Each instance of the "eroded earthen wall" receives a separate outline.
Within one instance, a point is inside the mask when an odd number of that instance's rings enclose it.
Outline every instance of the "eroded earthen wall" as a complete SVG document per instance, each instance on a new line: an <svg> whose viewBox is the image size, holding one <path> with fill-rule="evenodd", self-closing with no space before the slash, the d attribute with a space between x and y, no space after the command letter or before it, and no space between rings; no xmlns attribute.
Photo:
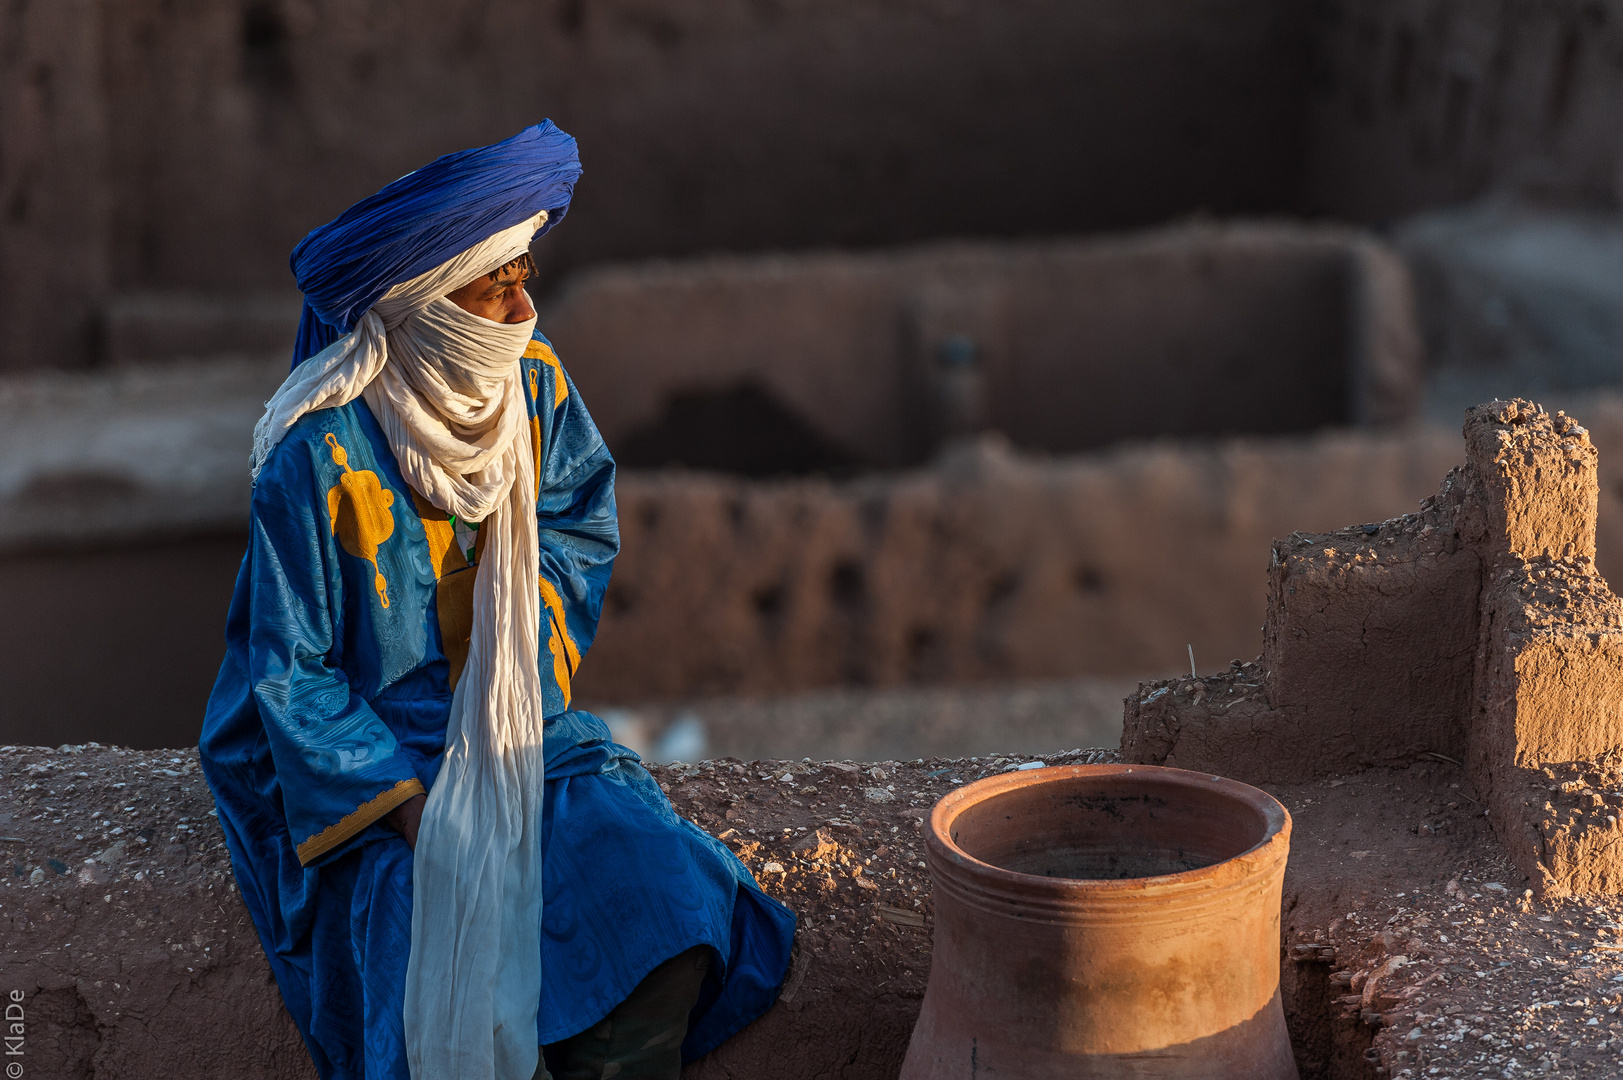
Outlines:
<svg viewBox="0 0 1623 1080"><path fill-rule="evenodd" d="M0 369L81 363L97 351L99 313L109 288L112 256L108 101L100 78L106 48L99 0L41 0L9 4L0 10L0 326Z"/></svg>
<svg viewBox="0 0 1623 1080"><path fill-rule="evenodd" d="M548 273L592 261L713 251L880 245L938 236L1046 234L1154 222L1199 208L1226 214L1289 205L1301 160L1301 74L1307 66L1308 17L1300 5L1217 0L979 5L940 0L845 3L564 0L372 5L351 0L82 1L71 6L28 3L29 45L0 55L4 77L25 86L46 68L62 101L71 96L107 117L91 157L70 146L48 147L34 170L8 164L24 147L3 143L13 189L51 200L54 178L82 181L113 207L97 229L119 288L218 292L287 284L286 255L305 232L376 188L439 154L494 140L547 116L580 139L586 171L568 224L541 246ZM6 336L0 367L32 366L78 360L55 341ZM0 115L26 116L27 96L0 95ZM28 225L0 215L0 250ZM10 263L5 292L26 284L25 270ZM76 67L51 59L67 49Z"/></svg>
<svg viewBox="0 0 1623 1080"><path fill-rule="evenodd" d="M1586 428L1567 416L1515 399L1468 409L1464 430L1467 458L1417 516L1276 543L1263 657L1220 676L1143 687L1127 699L1122 749L1128 760L1172 764L1256 780L1292 780L1430 756L1463 763L1508 854L1543 894L1623 891L1618 785L1623 773L1623 603L1595 569L1599 456Z"/></svg>
<svg viewBox="0 0 1623 1080"><path fill-rule="evenodd" d="M1569 198L1605 198L1617 183L1620 0L1548 0L1498 7L1462 2L1309 5L1231 0L966 5L954 0L890 0L877 4L614 0L370 5L354 0L34 0L9 5L0 25L0 310L7 322L0 368L76 365L102 353L89 333L109 291L213 294L288 288L287 252L308 229L436 154L500 138L547 115L581 138L587 169L570 223L541 246L548 275L596 261L705 252L872 246L943 237L1056 234L1155 223L1191 213L1304 213L1371 222L1510 185ZM72 267L77 296L34 280Z"/></svg>
<svg viewBox="0 0 1623 1080"><path fill-rule="evenodd" d="M1482 586L1478 554L1462 542L1446 508L1447 492L1418 514L1320 536L1296 535L1273 544L1262 661L1269 673L1268 698L1273 709L1300 709L1313 738L1328 737L1342 748L1322 765L1336 771L1408 759L1425 752L1464 753L1472 668L1477 644L1477 601Z"/></svg>
<svg viewBox="0 0 1623 1080"><path fill-rule="evenodd" d="M1333 0L1323 5L1306 186L1311 207L1358 220L1388 219L1502 190L1570 203L1615 204L1623 193L1623 3L1618 0L1544 0L1489 5L1471 0Z"/></svg>
<svg viewBox="0 0 1623 1080"><path fill-rule="evenodd" d="M998 442L975 443L931 470L843 483L807 479L775 485L684 473L640 474L623 487L618 501L624 549L609 589L600 633L576 686L582 698L611 701L710 693L762 693L832 685L885 685L1155 671L1184 665L1190 643L1206 671L1253 648L1264 613L1264 559L1253 556L1294 521L1333 519L1351 506L1381 507L1413 497L1421 461L1437 472L1457 454L1452 438L1424 430L1385 440L1350 433L1292 442L1233 442L1205 449L1150 444L1094 458L1044 460L1012 455Z"/></svg>
<svg viewBox="0 0 1623 1080"><path fill-rule="evenodd" d="M668 463L644 434L656 423L676 428L702 421L677 407L681 397L753 384L774 396L857 463L889 467L917 464L948 438L985 427L1001 431L1022 448L1069 454L1131 439L1286 433L1348 424L1393 424L1418 412L1422 360L1407 271L1391 249L1357 229L1242 222L1186 225L1125 235L1016 244L955 244L861 254L709 259L598 270L578 276L540 316L611 446L623 448L625 464L657 467ZM694 463L750 471L748 440L739 433L736 461Z"/></svg>

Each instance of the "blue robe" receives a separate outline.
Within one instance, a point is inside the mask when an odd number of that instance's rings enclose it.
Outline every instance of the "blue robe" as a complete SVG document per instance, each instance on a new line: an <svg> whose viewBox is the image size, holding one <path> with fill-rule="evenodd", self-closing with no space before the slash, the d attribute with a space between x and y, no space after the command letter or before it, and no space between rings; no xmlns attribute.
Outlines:
<svg viewBox="0 0 1623 1080"><path fill-rule="evenodd" d="M380 818L435 782L455 677L466 657L473 569L453 521L413 494L368 407L359 401L303 416L274 451L254 487L249 544L228 616L226 656L208 705L199 749L242 893L289 1009L323 1078L408 1078L401 1005L410 940L413 852ZM657 964L698 944L712 947L715 960L682 1049L686 1061L707 1053L773 1004L787 968L795 916L763 892L727 847L677 815L634 753L614 743L600 718L569 708L571 678L593 638L618 541L611 456L549 345L538 331L523 359L537 466L543 616L538 661L546 701L542 953L538 1046L562 1039L599 1022Z"/></svg>

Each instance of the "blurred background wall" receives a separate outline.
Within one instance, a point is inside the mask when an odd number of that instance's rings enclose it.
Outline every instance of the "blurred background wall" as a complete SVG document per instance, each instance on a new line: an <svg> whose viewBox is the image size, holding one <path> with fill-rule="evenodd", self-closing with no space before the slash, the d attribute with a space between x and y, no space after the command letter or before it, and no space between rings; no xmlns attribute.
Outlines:
<svg viewBox="0 0 1623 1080"><path fill-rule="evenodd" d="M432 156L503 137L545 115L580 138L586 170L569 224L537 251L551 278L593 262L708 252L878 246L938 237L1014 237L1132 227L1186 215L1293 214L1375 223L1507 186L1568 200L1615 199L1623 85L1623 6L1615 0L1022 0L988 5L948 0L556 0L18 0L0 12L0 321L0 367L83 367L108 356L108 308L123 293L178 292L244 302L248 293L291 289L286 255L306 230Z"/></svg>
<svg viewBox="0 0 1623 1080"><path fill-rule="evenodd" d="M586 170L568 221L537 248L541 318L621 459L626 548L581 694L633 735L730 731L723 752L1032 750L1106 739L1132 679L1255 653L1267 538L1407 512L1456 459L1459 409L1498 394L1529 393L1595 424L1607 477L1623 443L1623 291L1623 0L534 0L14 0L0 14L0 741L190 742L213 676L247 502L241 462L259 405L285 373L298 304L286 258L304 232L432 156L499 139L545 116L579 138ZM1623 568L1623 486L1603 488L1602 569ZM701 414L728 438L698 446L677 417ZM819 730L817 748L762 731Z"/></svg>

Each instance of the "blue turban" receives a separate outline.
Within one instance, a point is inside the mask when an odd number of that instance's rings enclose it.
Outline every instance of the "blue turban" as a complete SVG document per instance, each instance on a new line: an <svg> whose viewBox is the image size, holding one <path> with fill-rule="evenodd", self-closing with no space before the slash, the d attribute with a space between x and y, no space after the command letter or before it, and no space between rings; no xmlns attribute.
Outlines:
<svg viewBox="0 0 1623 1080"><path fill-rule="evenodd" d="M499 231L510 228L545 209L549 218L535 235L539 237L563 218L581 170L575 140L546 119L497 144L448 154L395 181L308 234L294 249L290 263L305 300L293 356L295 366L352 330L361 317L389 288L434 268Z"/></svg>

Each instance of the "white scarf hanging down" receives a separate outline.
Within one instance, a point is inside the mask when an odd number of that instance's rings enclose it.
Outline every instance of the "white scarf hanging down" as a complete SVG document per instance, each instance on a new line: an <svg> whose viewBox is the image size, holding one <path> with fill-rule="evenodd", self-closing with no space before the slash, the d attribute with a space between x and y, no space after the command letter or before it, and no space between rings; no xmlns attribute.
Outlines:
<svg viewBox="0 0 1623 1080"><path fill-rule="evenodd" d="M520 363L535 323L498 324L466 312L442 297L523 253L545 214L497 235L384 295L350 334L294 369L255 429L254 476L288 429L305 412L348 403L363 395L389 441L406 481L437 507L468 521L481 521L485 544L475 583L469 655L452 699L441 769L425 806L415 850L411 939L404 1003L404 1023L411 1074L417 1080L530 1080L538 1064L537 1019L540 993L541 852L543 699L539 676L539 546L534 501L535 473Z"/></svg>

